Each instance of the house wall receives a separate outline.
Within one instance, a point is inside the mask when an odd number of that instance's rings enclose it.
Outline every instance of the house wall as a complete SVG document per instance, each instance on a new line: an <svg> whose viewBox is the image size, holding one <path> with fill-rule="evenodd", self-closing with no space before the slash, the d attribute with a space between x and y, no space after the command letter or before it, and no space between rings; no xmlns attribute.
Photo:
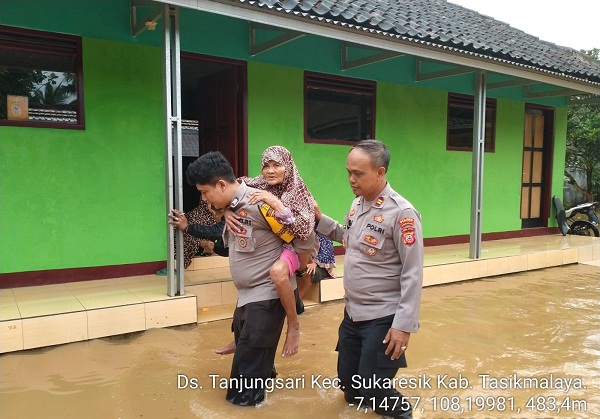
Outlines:
<svg viewBox="0 0 600 419"><path fill-rule="evenodd" d="M86 129L81 131L0 126L0 214L0 273L128 264L164 260L166 255L165 200L165 169L161 26L134 39L129 34L129 0L49 2L29 0L27 10L16 0L0 2L0 24L82 35ZM309 144L303 142L303 70L308 70L377 80L376 136L388 144L393 155L388 178L394 188L413 202L423 215L426 238L468 234L470 217L471 153L445 150L447 90L472 94L473 76L414 83L415 57L403 57L345 72L339 71L339 41L308 36L254 58L248 55L248 28L246 22L184 9L181 14L181 50L248 61L248 164L250 175L258 174L262 150L276 143L290 148L300 172L324 211L341 221L353 196L347 184L345 161L349 146ZM497 99L496 152L485 154L483 232L519 230L521 151L525 103L520 88L495 90L489 94ZM554 164L552 194L561 194L566 132L566 108L556 109ZM536 103L560 105L558 99L539 99Z"/></svg>
<svg viewBox="0 0 600 419"><path fill-rule="evenodd" d="M161 53L158 48L143 46L132 47L123 43L83 38L84 83L86 130L79 130L15 127L0 126L0 182L2 193L0 208L0 273L136 263L149 261L164 260L166 252L164 157Z"/></svg>

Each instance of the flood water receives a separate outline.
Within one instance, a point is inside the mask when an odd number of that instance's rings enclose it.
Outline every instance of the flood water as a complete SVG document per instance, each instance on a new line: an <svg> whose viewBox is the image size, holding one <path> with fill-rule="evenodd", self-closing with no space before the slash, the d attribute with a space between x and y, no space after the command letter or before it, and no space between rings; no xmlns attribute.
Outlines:
<svg viewBox="0 0 600 419"><path fill-rule="evenodd" d="M408 369L399 370L397 387L410 386L403 394L412 397L415 418L507 418L600 417L600 268L586 265L568 266L423 289L420 333L412 335L407 353ZM318 418L352 418L377 417L374 413L347 406L340 391L326 386L336 375L336 333L343 314L343 304L336 302L309 308L302 317L301 352L293 358L276 360L279 377L292 388L273 390L259 407L241 408L226 403L219 379L228 377L232 357L215 355L213 349L225 345L231 338L229 320L197 325L163 329L15 353L0 356L0 418L7 418Z"/></svg>

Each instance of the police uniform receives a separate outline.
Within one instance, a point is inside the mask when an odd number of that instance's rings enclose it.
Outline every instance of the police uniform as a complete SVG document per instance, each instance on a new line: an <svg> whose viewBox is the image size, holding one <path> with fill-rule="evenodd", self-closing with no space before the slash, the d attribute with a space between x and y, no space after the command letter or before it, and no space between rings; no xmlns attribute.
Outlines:
<svg viewBox="0 0 600 419"><path fill-rule="evenodd" d="M229 258L232 280L238 291L238 299L233 320L233 328L236 347L232 363L231 378L237 378L239 385L231 385L228 389L226 399L235 405L254 405L264 400L264 386L260 382L272 376L274 369L274 360L285 317L285 313L276 288L269 275L270 268L279 258L283 249L283 241L273 233L268 223L259 210L259 205L249 205L248 201L252 192L258 191L242 182L234 195L230 208L237 216L243 227L242 231L234 235L226 227L223 236L225 245L229 247ZM291 277L292 289L296 288L295 278ZM235 383L236 379L229 382Z"/></svg>
<svg viewBox="0 0 600 419"><path fill-rule="evenodd" d="M385 355L387 344L381 343L390 327L414 334L418 330L423 271L423 245L420 215L410 203L391 188L389 182L372 203L361 197L355 198L345 219L347 225L343 226L324 214L316 227L317 232L333 240L344 243L345 249L344 269L345 309L344 318L339 328L338 353L338 373L347 401L352 404L357 396L384 401L391 405L389 397L401 397L395 389L370 388L374 378L393 378L400 367L407 367L404 352L397 360L391 361L391 354ZM393 411L392 407L376 409L377 413L398 417L410 417L410 411L402 412L408 408L399 403ZM356 376L363 379L352 381Z"/></svg>

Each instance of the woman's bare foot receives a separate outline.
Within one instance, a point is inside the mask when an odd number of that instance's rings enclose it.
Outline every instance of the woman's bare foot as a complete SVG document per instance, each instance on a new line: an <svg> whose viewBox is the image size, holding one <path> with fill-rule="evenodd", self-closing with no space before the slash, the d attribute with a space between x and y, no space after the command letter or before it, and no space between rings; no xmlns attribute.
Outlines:
<svg viewBox="0 0 600 419"><path fill-rule="evenodd" d="M219 349L214 350L215 353L221 355L225 355L235 353L236 345L234 340L227 345Z"/></svg>
<svg viewBox="0 0 600 419"><path fill-rule="evenodd" d="M300 333L300 325L299 323L296 325L288 325L286 333L286 338L283 349L282 353L282 357L286 358L291 357L298 353Z"/></svg>

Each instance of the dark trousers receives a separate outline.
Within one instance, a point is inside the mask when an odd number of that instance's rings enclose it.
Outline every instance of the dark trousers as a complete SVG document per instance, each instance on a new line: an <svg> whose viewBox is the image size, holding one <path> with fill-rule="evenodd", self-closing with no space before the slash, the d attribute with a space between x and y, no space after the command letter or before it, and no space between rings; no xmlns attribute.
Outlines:
<svg viewBox="0 0 600 419"><path fill-rule="evenodd" d="M394 361L391 360L391 355L385 355L387 344L382 343L393 321L394 315L367 321L353 321L345 311L343 320L339 328L339 335L337 348L338 354L338 375L347 401L357 406L359 401L355 397L363 397L362 405L370 407L375 406L376 413L397 418L412 418L412 412L409 406L403 402L402 395L394 388L372 388L376 379L386 380L394 378L399 368L406 368L406 359L404 354Z"/></svg>
<svg viewBox="0 0 600 419"><path fill-rule="evenodd" d="M250 303L235 309L233 320L233 327L236 349L234 354L230 376L232 380L227 392L226 400L236 405L245 406L253 406L263 401L265 396L264 380L274 378L274 360L285 317L285 312L279 299Z"/></svg>

